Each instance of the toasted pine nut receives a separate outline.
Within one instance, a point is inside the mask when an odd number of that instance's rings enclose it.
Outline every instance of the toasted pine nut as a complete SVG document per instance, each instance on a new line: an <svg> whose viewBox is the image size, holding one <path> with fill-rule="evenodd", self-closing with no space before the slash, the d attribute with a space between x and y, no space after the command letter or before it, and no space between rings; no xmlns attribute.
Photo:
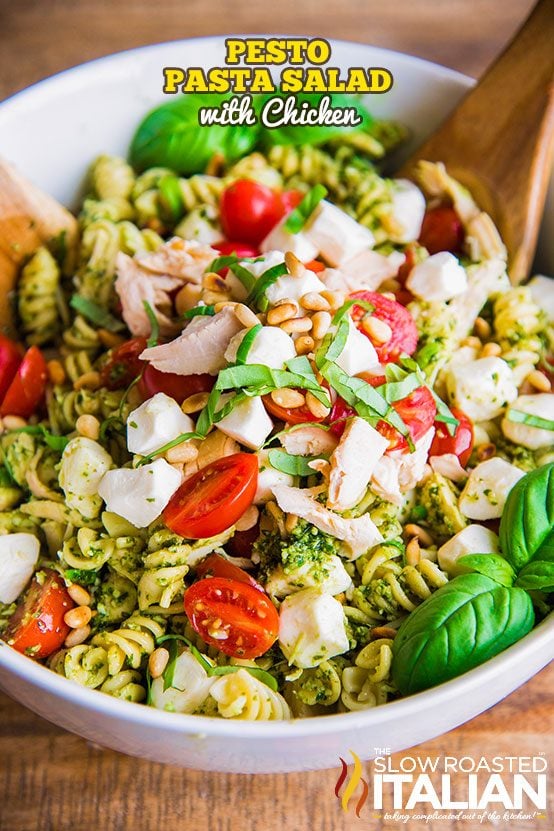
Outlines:
<svg viewBox="0 0 554 831"><path fill-rule="evenodd" d="M465 339L461 341L461 346L466 346L478 350L482 348L482 343L479 337L473 336L469 336L465 338Z"/></svg>
<svg viewBox="0 0 554 831"><path fill-rule="evenodd" d="M502 349L498 343L493 342L489 342L483 346L482 351L481 349L480 357L499 357L502 353Z"/></svg>
<svg viewBox="0 0 554 831"><path fill-rule="evenodd" d="M309 292L303 295L300 299L300 304L304 309L314 311L328 311L330 307L329 301L316 291L312 292Z"/></svg>
<svg viewBox="0 0 554 831"><path fill-rule="evenodd" d="M209 290L204 290L203 295L203 301L208 305L213 305L225 302L227 302L230 298L229 294L225 292L221 291L221 292Z"/></svg>
<svg viewBox="0 0 554 831"><path fill-rule="evenodd" d="M474 330L477 336L483 340L485 340L489 338L491 334L491 326L487 320L479 316L475 319Z"/></svg>
<svg viewBox="0 0 554 831"><path fill-rule="evenodd" d="M80 627L71 629L64 642L64 645L69 648L82 644L89 636L91 632L91 628L88 624Z"/></svg>
<svg viewBox="0 0 554 831"><path fill-rule="evenodd" d="M321 296L325 298L328 302L330 306L331 310L335 310L339 308L344 304L346 297L344 293L340 291L325 290L321 292Z"/></svg>
<svg viewBox="0 0 554 831"><path fill-rule="evenodd" d="M235 524L236 531L245 531L255 526L259 517L259 510L255 505L251 505L244 513Z"/></svg>
<svg viewBox="0 0 554 831"><path fill-rule="evenodd" d="M289 334L305 332L312 330L312 320L306 316L295 318L283 321L279 327Z"/></svg>
<svg viewBox="0 0 554 831"><path fill-rule="evenodd" d="M331 324L332 317L328 312L322 311L320 312L316 312L312 317L312 334L315 340L319 340L323 338L327 332Z"/></svg>
<svg viewBox="0 0 554 831"><path fill-rule="evenodd" d="M237 318L245 327L249 328L258 325L259 321L257 317L251 309L246 304L238 303L235 307L234 311Z"/></svg>
<svg viewBox="0 0 554 831"><path fill-rule="evenodd" d="M153 651L149 657L148 662L148 668L152 678L157 678L162 675L169 661L169 651L163 647L159 647Z"/></svg>
<svg viewBox="0 0 554 831"><path fill-rule="evenodd" d="M388 278L380 284L379 288L381 293L386 294L394 293L400 290L401 286L400 282L394 278Z"/></svg>
<svg viewBox="0 0 554 831"><path fill-rule="evenodd" d="M92 609L87 605L81 605L83 606L78 606L66 612L64 616L64 621L69 628L76 629L85 626L90 622L92 615Z"/></svg>
<svg viewBox="0 0 554 831"><path fill-rule="evenodd" d="M67 591L72 600L79 606L88 606L91 601L91 595L85 588L78 584L71 584L67 589Z"/></svg>
<svg viewBox="0 0 554 831"><path fill-rule="evenodd" d="M270 325L278 325L285 321L294 318L298 312L298 306L292 301L279 304L273 307L267 314L267 323Z"/></svg>
<svg viewBox="0 0 554 831"><path fill-rule="evenodd" d="M476 449L476 453L477 457L480 461L488 460L496 455L496 447L494 443L491 442L479 445Z"/></svg>
<svg viewBox="0 0 554 831"><path fill-rule="evenodd" d="M99 439L100 429L100 422L94 415L88 414L81 414L76 422L76 428L79 434L90 439L95 440Z"/></svg>
<svg viewBox="0 0 554 831"><path fill-rule="evenodd" d="M416 524L410 523L405 526L404 531L410 537L417 537L419 541L424 547L428 547L432 546L434 542L433 539L427 530Z"/></svg>
<svg viewBox="0 0 554 831"><path fill-rule="evenodd" d="M230 308L234 309L238 305L237 301L228 300L226 301L222 301L214 304L214 311L217 313L221 311L225 308Z"/></svg>
<svg viewBox="0 0 554 831"><path fill-rule="evenodd" d="M370 633L371 637L379 638L383 638L394 639L397 634L397 630L392 627L388 626L380 626L372 628Z"/></svg>
<svg viewBox="0 0 554 831"><path fill-rule="evenodd" d="M120 345L124 342L125 338L121 335L117 333L109 331L110 330L102 328L97 330L98 337L102 344L103 345L108 348L112 348L116 347Z"/></svg>
<svg viewBox="0 0 554 831"><path fill-rule="evenodd" d="M195 413L203 409L206 405L209 398L209 393L205 392L202 392L193 394L185 399L182 403L181 408L185 414Z"/></svg>
<svg viewBox="0 0 554 831"><path fill-rule="evenodd" d="M296 340L294 344L295 345L296 353L299 355L303 355L307 354L313 350L315 345L314 339L309 335L300 335Z"/></svg>
<svg viewBox="0 0 554 831"><path fill-rule="evenodd" d="M27 426L27 421L21 417L16 415L7 415L3 417L3 425L6 430L13 430L21 428Z"/></svg>
<svg viewBox="0 0 554 831"><path fill-rule="evenodd" d="M202 280L203 288L215 292L221 292L226 293L227 289L227 285L225 280L222 276L215 272L209 272L204 275Z"/></svg>
<svg viewBox="0 0 554 831"><path fill-rule="evenodd" d="M551 382L545 374L539 370L533 370L526 378L527 382L536 389L542 392L550 392L552 387Z"/></svg>
<svg viewBox="0 0 554 831"><path fill-rule="evenodd" d="M308 391L307 392L305 397L306 405L312 414L317 418L324 418L330 413L330 408L326 406L315 397L312 392Z"/></svg>
<svg viewBox="0 0 554 831"><path fill-rule="evenodd" d="M166 460L171 464L185 464L195 460L198 456L199 451L196 445L189 441L185 441L168 450L165 455Z"/></svg>
<svg viewBox="0 0 554 831"><path fill-rule="evenodd" d="M413 537L408 543L406 547L406 560L409 565L416 565L419 561L421 556L420 551L420 546L419 541L417 537Z"/></svg>
<svg viewBox="0 0 554 831"><path fill-rule="evenodd" d="M290 274L294 277L299 277L304 275L305 269L303 264L296 256L293 252L290 251L285 253L285 257L284 257L286 266Z"/></svg>
<svg viewBox="0 0 554 831"><path fill-rule="evenodd" d="M271 393L272 400L279 406L286 408L298 408L304 406L305 402L305 398L303 394L294 389L286 388L282 388L277 390L273 390Z"/></svg>
<svg viewBox="0 0 554 831"><path fill-rule="evenodd" d="M96 371L89 371L77 378L73 385L75 390L79 390L85 388L92 389L94 390L99 388L101 384L101 380L100 373Z"/></svg>
<svg viewBox="0 0 554 831"><path fill-rule="evenodd" d="M383 293L382 291L382 296L392 301L396 301L396 297L393 291L384 291Z"/></svg>
<svg viewBox="0 0 554 831"><path fill-rule="evenodd" d="M294 514L287 514L285 518L285 528L287 533L290 534L294 531L295 528L298 523L299 517Z"/></svg>
<svg viewBox="0 0 554 831"><path fill-rule="evenodd" d="M47 367L49 378L52 384L57 385L61 385L65 382L66 378L66 374L65 370L63 366L59 360L54 359L47 362Z"/></svg>
<svg viewBox="0 0 554 831"><path fill-rule="evenodd" d="M392 329L387 322L373 316L372 316L362 318L362 327L367 334L375 341L379 344L387 343L392 338Z"/></svg>
<svg viewBox="0 0 554 831"><path fill-rule="evenodd" d="M175 298L175 307L178 314L180 315L196 306L201 298L202 294L202 287L192 283L187 283L180 289Z"/></svg>

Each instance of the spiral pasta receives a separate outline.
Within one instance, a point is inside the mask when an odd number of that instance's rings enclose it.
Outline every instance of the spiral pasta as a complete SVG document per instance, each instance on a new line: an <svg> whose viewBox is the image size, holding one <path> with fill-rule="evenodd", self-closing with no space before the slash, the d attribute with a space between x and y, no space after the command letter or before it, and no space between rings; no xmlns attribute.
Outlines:
<svg viewBox="0 0 554 831"><path fill-rule="evenodd" d="M162 636L165 631L164 625L157 620L153 618L138 614L133 614L117 629L96 634L92 641L93 645L102 647L107 653L109 675L117 675L125 666L135 670L139 668L144 658L152 653L156 646L156 639Z"/></svg>
<svg viewBox="0 0 554 831"><path fill-rule="evenodd" d="M96 196L100 199L109 199L115 197L129 199L135 183L135 177L133 169L123 158L105 155L100 155L91 166L90 175L91 185Z"/></svg>
<svg viewBox="0 0 554 831"><path fill-rule="evenodd" d="M108 677L108 653L101 647L88 644L81 644L61 651L55 654L49 663L50 669L83 686L95 689L101 686Z"/></svg>
<svg viewBox="0 0 554 831"><path fill-rule="evenodd" d="M383 577L375 578L365 585L360 586L352 592L352 604L366 615L369 620L393 620L404 611L412 611L435 590L446 583L448 579L445 573L441 571L437 565L430 560L422 558L415 566L409 565L404 566L399 574L391 570L387 570Z"/></svg>
<svg viewBox="0 0 554 831"><path fill-rule="evenodd" d="M231 719L258 720L282 720L290 718L290 708L281 694L272 690L245 670L240 669L233 673L217 678L213 683L210 689L210 695L217 702L218 714L224 718Z"/></svg>
<svg viewBox="0 0 554 831"><path fill-rule="evenodd" d="M146 687L141 683L142 677L140 673L134 670L122 670L116 674L108 677L100 687L101 691L115 697L125 700L138 703L142 702L146 697Z"/></svg>
<svg viewBox="0 0 554 831"><path fill-rule="evenodd" d="M493 307L493 322L495 335L502 349L502 358L511 365L516 384L520 384L539 362L543 351L546 322L544 314L533 300L530 288L523 286L512 288L497 297Z"/></svg>
<svg viewBox="0 0 554 831"><path fill-rule="evenodd" d="M91 529L83 527L79 529L76 535L65 541L62 551L63 560L71 568L87 571L100 569L109 559L114 549L114 541L109 538L102 538L99 533Z"/></svg>
<svg viewBox="0 0 554 831"><path fill-rule="evenodd" d="M59 267L47 248L41 247L34 254L22 270L18 286L18 311L24 335L28 343L42 345L54 339L61 327L61 321L59 312L60 294L60 279L61 275Z"/></svg>

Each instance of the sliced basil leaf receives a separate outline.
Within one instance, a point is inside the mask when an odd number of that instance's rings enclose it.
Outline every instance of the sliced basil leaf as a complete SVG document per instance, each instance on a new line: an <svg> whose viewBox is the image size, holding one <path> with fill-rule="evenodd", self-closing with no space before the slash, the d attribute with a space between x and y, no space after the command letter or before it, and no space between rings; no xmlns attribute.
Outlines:
<svg viewBox="0 0 554 831"><path fill-rule="evenodd" d="M113 316L102 307L93 301L78 294L74 294L69 301L71 307L89 321L98 326L112 332L118 332L125 329L125 324Z"/></svg>
<svg viewBox="0 0 554 831"><path fill-rule="evenodd" d="M394 402L404 399L421 386L421 381L416 373L411 373L401 380L388 382L378 387L378 391L382 393L384 398L391 404Z"/></svg>
<svg viewBox="0 0 554 831"><path fill-rule="evenodd" d="M247 364L249 365L229 367L220 371L214 389L221 390L250 388L259 395L265 394L269 391L286 387L309 389L319 401L326 406L330 405L328 393L316 382L286 370L278 370L259 364Z"/></svg>
<svg viewBox="0 0 554 831"><path fill-rule="evenodd" d="M315 209L328 193L327 188L320 184L317 184L306 194L298 205L291 212L285 222L284 229L291 234L296 234L300 232L313 213Z"/></svg>
<svg viewBox="0 0 554 831"><path fill-rule="evenodd" d="M236 262L229 265L229 269L239 280L248 293L252 292L254 289L257 281L253 274L246 268L239 263Z"/></svg>
<svg viewBox="0 0 554 831"><path fill-rule="evenodd" d="M476 572L484 575L504 586L508 587L513 586L516 574L506 559L499 555L493 554L471 554L462 556L457 560L457 564L468 568Z"/></svg>
<svg viewBox="0 0 554 831"><path fill-rule="evenodd" d="M197 306L185 311L181 316L181 319L191 319L197 316L215 316L215 309L213 305L203 305L201 306Z"/></svg>
<svg viewBox="0 0 554 831"><path fill-rule="evenodd" d="M168 442L159 448L142 458L136 463L136 468L152 462L155 457L163 454L185 441L193 439L201 439L206 436L200 435L198 431L193 432L189 432L181 434L174 439Z"/></svg>
<svg viewBox="0 0 554 831"><path fill-rule="evenodd" d="M258 334L263 328L261 323L250 328L245 334L241 341L236 354L236 364L245 365L250 351Z"/></svg>
<svg viewBox="0 0 554 831"><path fill-rule="evenodd" d="M554 421L521 411L510 408L507 413L507 420L516 423L522 423L529 426L551 431L554 431Z"/></svg>
<svg viewBox="0 0 554 831"><path fill-rule="evenodd" d="M309 466L310 462L323 457L320 456L303 456L290 454L283 450L277 449L271 449L268 453L268 457L271 465L275 469L290 475L306 477L314 474L315 470Z"/></svg>
<svg viewBox="0 0 554 831"><path fill-rule="evenodd" d="M241 257L236 254L232 254L228 255L223 255L215 259L210 265L207 270L213 272L217 272L240 262L256 262L263 261L264 257L255 258Z"/></svg>
<svg viewBox="0 0 554 831"><path fill-rule="evenodd" d="M269 305L266 295L267 289L283 275L288 274L288 270L285 263L276 265L262 273L256 282L245 302L248 306L255 306L262 311L266 311Z"/></svg>
<svg viewBox="0 0 554 831"><path fill-rule="evenodd" d="M169 659L163 674L163 690L164 692L174 687L174 677L178 655L177 643L175 639L170 639L168 643Z"/></svg>
<svg viewBox="0 0 554 831"><path fill-rule="evenodd" d="M151 328L151 334L147 341L147 347L150 348L154 347L158 344L159 338L159 323L154 310L150 304L145 300L143 300L143 305L149 320Z"/></svg>

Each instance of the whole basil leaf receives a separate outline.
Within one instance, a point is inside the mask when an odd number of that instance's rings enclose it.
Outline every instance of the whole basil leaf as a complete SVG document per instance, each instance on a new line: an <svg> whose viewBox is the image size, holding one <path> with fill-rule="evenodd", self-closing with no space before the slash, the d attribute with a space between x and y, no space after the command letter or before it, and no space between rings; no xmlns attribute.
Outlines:
<svg viewBox="0 0 554 831"><path fill-rule="evenodd" d="M354 108L361 119L360 124L354 127L315 125L300 125L287 124L277 127L266 127L261 136L262 143L270 147L276 145L290 145L321 144L345 132L350 132L371 126L374 121L359 99L352 95L323 93L301 93L295 96L297 109L306 101L312 108L317 108L325 95L331 99L330 105L334 108ZM284 94L271 94L266 97L264 103L270 98L287 98L291 96Z"/></svg>
<svg viewBox="0 0 554 831"><path fill-rule="evenodd" d="M501 585L508 587L512 586L516 575L509 563L502 556L494 554L471 554L460 557L457 561L457 565L465 566L475 572L485 575Z"/></svg>
<svg viewBox="0 0 554 831"><path fill-rule="evenodd" d="M483 663L520 639L530 631L534 623L533 605L528 594L522 589L504 587L482 574L465 574L456 577L424 601L401 625L393 644L392 678L401 693L407 695L426 689L451 679Z"/></svg>
<svg viewBox="0 0 554 831"><path fill-rule="evenodd" d="M554 555L554 463L550 463L526 474L516 484L509 493L503 512L500 525L500 544L504 555L517 572L533 559L542 560L550 560Z"/></svg>
<svg viewBox="0 0 554 831"><path fill-rule="evenodd" d="M515 585L523 589L530 590L554 591L554 562L551 560L534 560L523 568L515 581Z"/></svg>

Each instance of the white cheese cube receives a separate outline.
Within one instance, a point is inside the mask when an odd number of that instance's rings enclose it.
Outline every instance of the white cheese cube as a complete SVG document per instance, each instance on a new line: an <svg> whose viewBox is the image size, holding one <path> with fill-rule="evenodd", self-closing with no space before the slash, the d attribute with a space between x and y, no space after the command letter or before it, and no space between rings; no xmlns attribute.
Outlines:
<svg viewBox="0 0 554 831"><path fill-rule="evenodd" d="M336 360L337 365L345 372L352 376L362 372L371 370L379 365L379 360L375 349L369 338L362 334L349 317L349 333L344 348Z"/></svg>
<svg viewBox="0 0 554 831"><path fill-rule="evenodd" d="M239 265L251 274L257 279L266 271L275 266L284 263L284 253L280 250L268 250L261 258L257 258L256 262L240 261ZM238 277L229 269L225 277L226 285L231 294L232 299L240 301L244 301L248 295L248 291Z"/></svg>
<svg viewBox="0 0 554 831"><path fill-rule="evenodd" d="M151 690L151 703L155 708L169 712L190 714L195 712L205 701L212 685L216 679L207 675L206 671L189 650L185 649L176 659L172 686L164 691L164 678L160 676L152 681Z"/></svg>
<svg viewBox="0 0 554 831"><path fill-rule="evenodd" d="M231 412L217 423L217 428L224 433L250 449L256 450L260 448L273 429L273 424L266 410L260 397L251 397L238 404ZM220 399L222 406L231 397L224 394Z"/></svg>
<svg viewBox="0 0 554 831"><path fill-rule="evenodd" d="M0 535L0 603L9 604L16 600L23 590L33 574L39 556L40 546L39 540L33 534L23 533Z"/></svg>
<svg viewBox="0 0 554 831"><path fill-rule="evenodd" d="M138 528L146 527L160 515L181 483L181 474L163 459L158 459L152 463L133 469L117 469L108 471L101 480L98 492L106 504L106 509L124 518Z"/></svg>
<svg viewBox="0 0 554 831"><path fill-rule="evenodd" d="M256 493L254 499L254 504L263 504L274 499L272 488L276 485L285 485L292 486L294 483L294 476L275 469L269 462L269 450L259 450L257 454L259 468Z"/></svg>
<svg viewBox="0 0 554 831"><path fill-rule="evenodd" d="M459 500L460 511L468 518L479 520L487 520L501 517L506 500L510 491L520 478L524 475L524 471L499 457L495 457L479 464L471 472Z"/></svg>
<svg viewBox="0 0 554 831"><path fill-rule="evenodd" d="M426 204L424 196L420 189L413 183L406 179L395 179L393 183L391 196L392 200L392 217L395 228L393 232L388 232L391 240L398 243L406 243L419 239L422 224L426 209Z"/></svg>
<svg viewBox="0 0 554 831"><path fill-rule="evenodd" d="M69 441L62 455L59 476L59 483L65 495L66 505L80 512L83 516L91 518L98 516L103 502L98 496L98 487L103 475L114 465L111 457L100 444L89 438L79 436Z"/></svg>
<svg viewBox="0 0 554 831"><path fill-rule="evenodd" d="M375 241L372 232L360 224L341 209L329 202L324 200L316 208L304 228L304 234L331 266L336 266L351 259L364 250L372 247Z"/></svg>
<svg viewBox="0 0 554 831"><path fill-rule="evenodd" d="M410 272L405 285L415 296L428 302L437 301L447 301L465 292L468 286L468 282L466 272L454 255L449 252L443 251L432 255L414 266Z"/></svg>
<svg viewBox="0 0 554 831"><path fill-rule="evenodd" d="M475 524L470 524L459 532L439 548L437 553L439 567L452 577L470 570L463 566L459 566L457 562L461 557L471 554L499 554L499 538L493 531L483 526Z"/></svg>
<svg viewBox="0 0 554 831"><path fill-rule="evenodd" d="M285 597L280 609L279 641L282 650L289 663L301 668L314 667L334 656L346 652L350 646L345 628L345 619L342 605L331 595L317 588L308 588Z"/></svg>
<svg viewBox="0 0 554 831"><path fill-rule="evenodd" d="M550 321L554 321L554 279L543 275L538 275L533 277L529 284L533 300L545 313Z"/></svg>
<svg viewBox="0 0 554 831"><path fill-rule="evenodd" d="M285 252L292 252L300 261L307 262L317 257L318 250L316 246L303 231L295 234L288 232L284 227L289 216L286 216L273 228L260 244L260 251L267 252L276 249Z"/></svg>
<svg viewBox="0 0 554 831"><path fill-rule="evenodd" d="M285 362L297 356L292 337L277 326L264 326L256 335L248 352L245 363L250 364L259 364L278 369L284 369ZM235 363L238 350L246 334L249 330L245 329L232 338L224 354L225 359L230 363Z"/></svg>
<svg viewBox="0 0 554 831"><path fill-rule="evenodd" d="M506 406L514 401L517 397L517 387L514 381L512 370L504 360L498 357L485 357L472 362L452 367L448 372L446 378L446 385L450 403L462 409L472 420L477 422L492 419L501 414Z"/></svg>
<svg viewBox="0 0 554 831"><path fill-rule="evenodd" d="M181 410L180 406L174 399L160 391L131 412L127 419L127 445L130 452L145 455L152 453L181 434L194 431L195 427L193 420Z"/></svg>
<svg viewBox="0 0 554 831"><path fill-rule="evenodd" d="M275 305L278 301L286 299L291 299L299 303L301 297L305 294L312 292L318 293L326 289L325 284L318 278L316 274L308 269L304 269L304 273L300 276L294 276L287 274L280 277L271 285L267 288L266 297L271 305ZM304 314L303 310L299 310L299 315Z"/></svg>
<svg viewBox="0 0 554 831"><path fill-rule="evenodd" d="M316 587L327 594L335 595L347 590L351 586L352 581L339 557L331 554L323 563L312 563L308 562L297 568L286 573L282 565L273 570L265 584L265 588L270 597L283 598L302 589Z"/></svg>
<svg viewBox="0 0 554 831"><path fill-rule="evenodd" d="M540 394L520 395L507 410L501 426L504 434L510 441L533 450L554 445L554 431L510 420L509 415L512 410L524 412L554 422L554 393L542 393Z"/></svg>

